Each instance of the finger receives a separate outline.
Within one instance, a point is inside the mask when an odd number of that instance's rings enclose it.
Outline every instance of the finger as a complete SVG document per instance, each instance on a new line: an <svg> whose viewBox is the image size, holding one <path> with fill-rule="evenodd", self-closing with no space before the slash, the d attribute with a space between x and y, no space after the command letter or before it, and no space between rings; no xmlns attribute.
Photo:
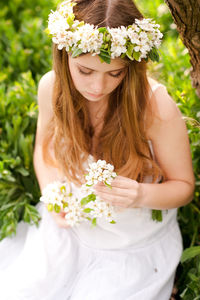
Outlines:
<svg viewBox="0 0 200 300"><path fill-rule="evenodd" d="M109 187L102 186L98 186L93 188L95 189L97 196L99 192L103 193L109 195L107 196L114 195L116 197L120 196L123 197L129 197L133 195L133 191L132 190L130 194L130 188L129 190L127 189L123 189L116 187L112 187L112 189L107 188Z"/></svg>
<svg viewBox="0 0 200 300"><path fill-rule="evenodd" d="M137 187L139 183L136 181L129 178L128 178L121 176L117 176L112 182L111 186L114 187L118 187L124 189L132 187Z"/></svg>
<svg viewBox="0 0 200 300"><path fill-rule="evenodd" d="M119 196L110 195L103 193L99 192L98 195L100 198L102 200L111 204L111 205L125 207L130 207L128 206L132 204L132 201L128 198L123 197Z"/></svg>

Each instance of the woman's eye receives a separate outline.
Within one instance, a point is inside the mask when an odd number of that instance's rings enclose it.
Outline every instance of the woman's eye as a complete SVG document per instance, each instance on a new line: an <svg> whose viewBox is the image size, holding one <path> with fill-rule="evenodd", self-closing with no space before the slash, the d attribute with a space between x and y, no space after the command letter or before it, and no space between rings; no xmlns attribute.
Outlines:
<svg viewBox="0 0 200 300"><path fill-rule="evenodd" d="M117 78L118 77L122 74L122 71L120 71L120 72L116 74L111 74L110 72L110 76Z"/></svg>
<svg viewBox="0 0 200 300"><path fill-rule="evenodd" d="M78 69L79 73L86 75L89 75L93 72L86 72L80 69Z"/></svg>

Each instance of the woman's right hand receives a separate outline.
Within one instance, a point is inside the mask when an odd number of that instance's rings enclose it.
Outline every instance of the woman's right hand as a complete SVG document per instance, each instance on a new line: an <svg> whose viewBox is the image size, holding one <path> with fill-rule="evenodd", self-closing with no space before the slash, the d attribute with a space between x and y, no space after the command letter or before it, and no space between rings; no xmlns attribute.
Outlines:
<svg viewBox="0 0 200 300"><path fill-rule="evenodd" d="M53 215L54 220L59 227L62 228L69 228L70 226L67 222L67 220L65 218L66 213L64 212L57 213L53 211L54 212L51 212L52 217Z"/></svg>

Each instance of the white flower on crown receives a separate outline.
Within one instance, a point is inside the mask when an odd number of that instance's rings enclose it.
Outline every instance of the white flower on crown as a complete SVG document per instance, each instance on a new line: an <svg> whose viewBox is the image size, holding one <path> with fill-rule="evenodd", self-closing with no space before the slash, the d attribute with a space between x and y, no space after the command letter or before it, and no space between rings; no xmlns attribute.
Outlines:
<svg viewBox="0 0 200 300"><path fill-rule="evenodd" d="M116 28L108 28L108 32L110 33L111 37L111 43L112 41L111 48L111 56L112 58L119 57L121 54L126 52L127 50L126 45L125 47L126 42L127 34L126 28L123 26L122 25L120 29L120 27Z"/></svg>
<svg viewBox="0 0 200 300"><path fill-rule="evenodd" d="M65 35L65 31L69 29L69 26L67 22L66 21L65 17L61 15L58 11L54 12L52 11L49 16L49 23L48 28L50 32L50 34L55 35L53 34L60 35Z"/></svg>
<svg viewBox="0 0 200 300"><path fill-rule="evenodd" d="M78 43L78 48L81 49L84 53L89 52L96 52L97 54L100 53L100 49L102 45L103 41L103 34L99 33L98 29L93 25L87 24L83 25L85 26L80 26L74 33L74 41L76 46Z"/></svg>
<svg viewBox="0 0 200 300"><path fill-rule="evenodd" d="M140 19L142 20L136 19L135 22L142 30L149 31L154 31L154 28L156 24L155 23L152 19Z"/></svg>
<svg viewBox="0 0 200 300"><path fill-rule="evenodd" d="M97 26L91 25L75 19L75 16L73 12L73 7L77 4L72 0L68 0L61 3L57 11L51 11L48 23L48 32L53 36L52 39L54 43L58 45L58 49L61 50L65 47L67 52L78 48L84 53L91 52L93 55L100 54L101 47L112 58L118 57L125 53L126 53L129 58L133 59L133 56L130 57L130 50L128 53L127 51L131 42L134 47L134 50L140 53L138 61L147 57L152 48L160 46L163 35L159 30L160 25L156 24L152 19L135 19L135 23L127 27L123 26L116 28L110 28L108 27L100 32Z"/></svg>
<svg viewBox="0 0 200 300"><path fill-rule="evenodd" d="M129 38L130 39L132 44L138 44L140 40L139 39L138 33L136 32L135 31L132 27L127 30L127 34Z"/></svg>
<svg viewBox="0 0 200 300"><path fill-rule="evenodd" d="M61 3L58 10L60 13L61 14L65 16L69 15L73 13L73 7L74 5L72 1L70 0L66 1L65 1Z"/></svg>

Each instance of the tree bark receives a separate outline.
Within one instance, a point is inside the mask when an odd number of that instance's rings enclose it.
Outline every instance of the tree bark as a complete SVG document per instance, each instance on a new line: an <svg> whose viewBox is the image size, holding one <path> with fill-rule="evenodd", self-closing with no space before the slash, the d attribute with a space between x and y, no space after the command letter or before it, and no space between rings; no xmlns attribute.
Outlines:
<svg viewBox="0 0 200 300"><path fill-rule="evenodd" d="M190 58L190 62L192 66L191 75L192 84L196 91L199 98L200 98L200 0L164 0L168 6L170 10L178 31L184 44L187 48L189 52Z"/></svg>

